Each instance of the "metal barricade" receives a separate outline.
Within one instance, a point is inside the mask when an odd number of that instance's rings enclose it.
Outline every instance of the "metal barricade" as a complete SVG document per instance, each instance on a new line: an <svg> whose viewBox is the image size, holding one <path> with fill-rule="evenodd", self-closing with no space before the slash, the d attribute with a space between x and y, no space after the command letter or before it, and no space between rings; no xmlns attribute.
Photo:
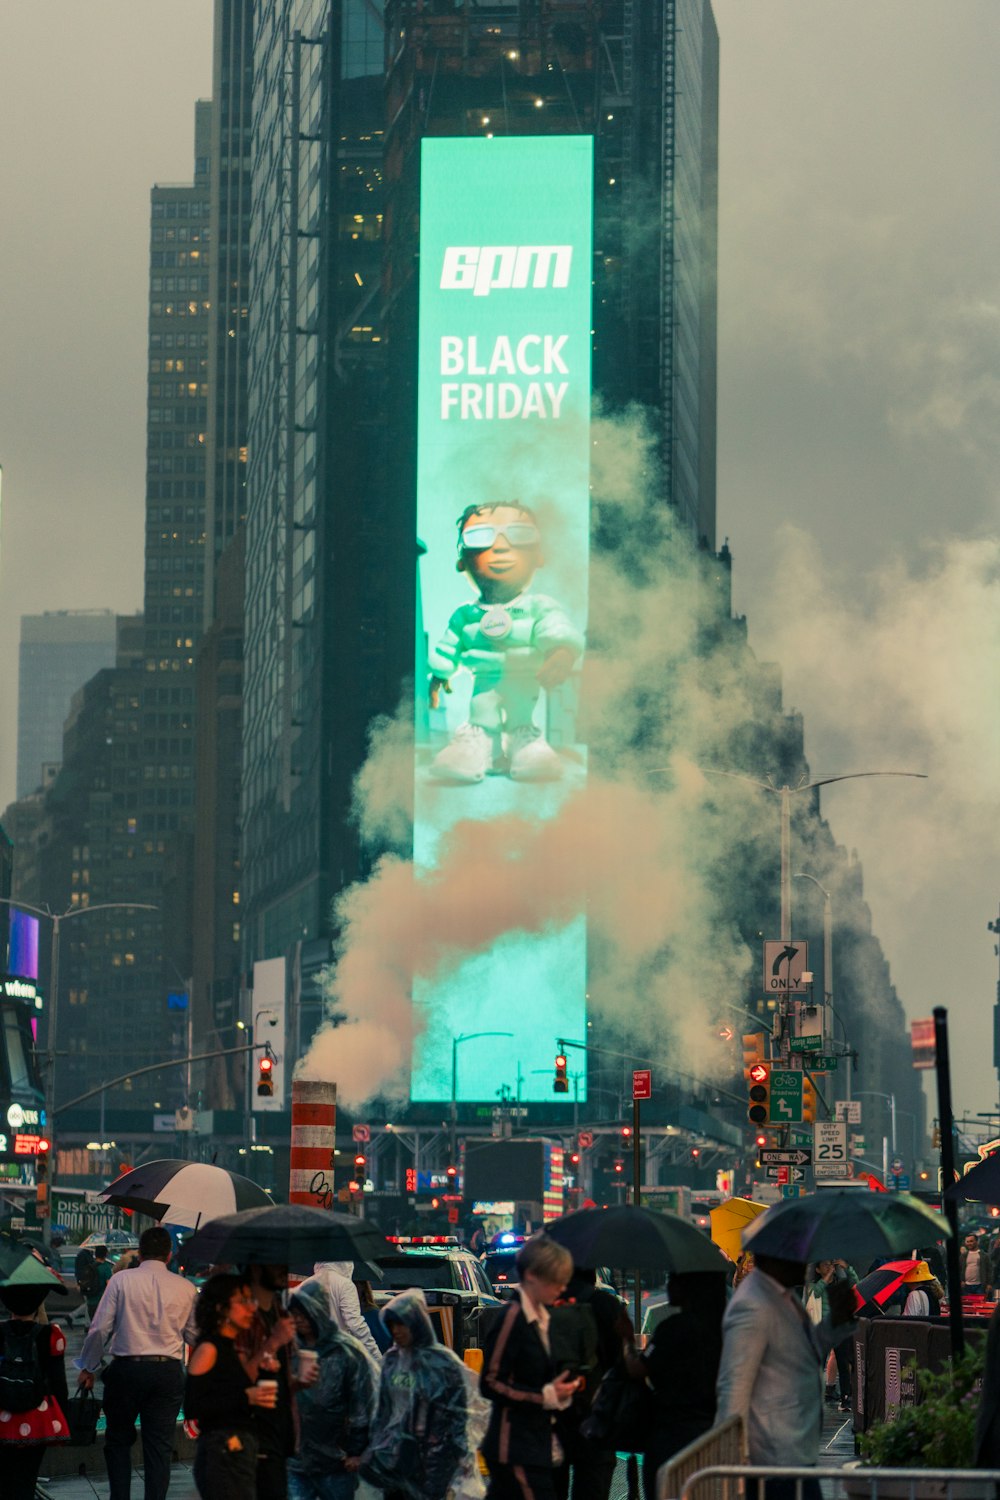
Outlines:
<svg viewBox="0 0 1000 1500"><path fill-rule="evenodd" d="M723 1466L739 1466L746 1458L747 1448L744 1422L741 1416L736 1415L714 1427L681 1450L660 1467L657 1475L656 1500L677 1500L694 1475ZM728 1500L734 1492L731 1486L700 1492L697 1500Z"/></svg>
<svg viewBox="0 0 1000 1500"><path fill-rule="evenodd" d="M996 1500L1000 1470L947 1470L868 1467L853 1463L840 1467L761 1467L742 1464L713 1464L688 1475L680 1489L663 1488L670 1466L664 1465L658 1476L657 1500L815 1500L821 1496L823 1500Z"/></svg>

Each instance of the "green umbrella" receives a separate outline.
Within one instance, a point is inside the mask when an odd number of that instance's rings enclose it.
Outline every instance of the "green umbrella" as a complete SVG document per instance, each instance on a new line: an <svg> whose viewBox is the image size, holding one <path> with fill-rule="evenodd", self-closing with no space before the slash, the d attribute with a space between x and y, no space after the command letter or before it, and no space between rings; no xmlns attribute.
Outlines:
<svg viewBox="0 0 1000 1500"><path fill-rule="evenodd" d="M630 1205L577 1210L545 1226L545 1232L572 1253L575 1264L584 1267L606 1266L655 1273L725 1272L726 1262L717 1247L694 1225L675 1215Z"/></svg>
<svg viewBox="0 0 1000 1500"><path fill-rule="evenodd" d="M58 1274L46 1266L30 1246L22 1244L6 1235L0 1235L0 1286L51 1285L51 1289L65 1295L67 1290Z"/></svg>
<svg viewBox="0 0 1000 1500"><path fill-rule="evenodd" d="M862 1189L826 1189L813 1194L775 1204L748 1226L743 1235L744 1248L754 1253L803 1264L824 1259L843 1258L861 1265L878 1257L904 1255L947 1238L951 1231L946 1219L907 1193L880 1193Z"/></svg>

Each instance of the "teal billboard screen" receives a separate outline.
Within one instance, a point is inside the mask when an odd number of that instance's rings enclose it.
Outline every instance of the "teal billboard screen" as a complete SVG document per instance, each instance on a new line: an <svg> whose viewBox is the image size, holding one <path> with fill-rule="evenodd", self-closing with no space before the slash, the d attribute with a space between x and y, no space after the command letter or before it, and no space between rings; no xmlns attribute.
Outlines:
<svg viewBox="0 0 1000 1500"><path fill-rule="evenodd" d="M417 499L419 556L415 723L414 859L418 875L433 872L455 827L507 818L511 825L553 818L587 777L587 753L578 731L580 674L586 647L591 379L593 145L588 136L424 140L421 159ZM583 1038L586 1024L586 928L582 913L561 926L529 931L522 920L480 952L471 938L464 956L414 985L414 1004L424 1011L413 1062L411 1094L416 1102L449 1099L454 1061L456 1097L464 1101L493 1101L505 1087L512 1098L551 1102L556 1038ZM515 859L491 868L469 867L469 881L486 882L481 896L502 911L517 875ZM572 1085L585 1098L585 1077Z"/></svg>

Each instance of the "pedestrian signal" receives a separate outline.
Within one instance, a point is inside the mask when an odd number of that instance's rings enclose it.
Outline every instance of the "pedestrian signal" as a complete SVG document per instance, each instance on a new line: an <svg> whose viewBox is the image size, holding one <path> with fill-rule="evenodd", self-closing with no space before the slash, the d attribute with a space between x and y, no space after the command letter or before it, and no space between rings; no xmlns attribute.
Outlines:
<svg viewBox="0 0 1000 1500"><path fill-rule="evenodd" d="M257 1097L273 1097L274 1092L273 1071L273 1059L268 1056L264 1056L259 1059L258 1066Z"/></svg>
<svg viewBox="0 0 1000 1500"><path fill-rule="evenodd" d="M553 1092L560 1093L567 1093L569 1089L567 1073L567 1058L561 1053L555 1057L555 1074L553 1082Z"/></svg>
<svg viewBox="0 0 1000 1500"><path fill-rule="evenodd" d="M770 1119L770 1086L771 1070L768 1064L758 1062L751 1065L749 1069L749 1105L747 1113L749 1121L755 1125L767 1124Z"/></svg>
<svg viewBox="0 0 1000 1500"><path fill-rule="evenodd" d="M764 1064L765 1058L765 1038L763 1033L744 1034L741 1039L743 1056L743 1074L745 1081L750 1082L750 1070L756 1065Z"/></svg>

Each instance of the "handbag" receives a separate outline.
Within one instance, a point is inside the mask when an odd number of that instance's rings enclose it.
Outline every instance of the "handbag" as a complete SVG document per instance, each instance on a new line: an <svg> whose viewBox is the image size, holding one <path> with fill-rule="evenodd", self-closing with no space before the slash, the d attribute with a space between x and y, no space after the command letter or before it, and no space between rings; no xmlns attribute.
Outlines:
<svg viewBox="0 0 1000 1500"><path fill-rule="evenodd" d="M597 1390L590 1414L581 1426L582 1435L598 1446L624 1452L642 1452L647 1443L653 1416L652 1394L644 1381L632 1380L621 1359L605 1373Z"/></svg>
<svg viewBox="0 0 1000 1500"><path fill-rule="evenodd" d="M98 1422L101 1410L101 1400L91 1391L82 1391L68 1399L65 1405L65 1413L69 1427L69 1446L91 1446L96 1442Z"/></svg>

